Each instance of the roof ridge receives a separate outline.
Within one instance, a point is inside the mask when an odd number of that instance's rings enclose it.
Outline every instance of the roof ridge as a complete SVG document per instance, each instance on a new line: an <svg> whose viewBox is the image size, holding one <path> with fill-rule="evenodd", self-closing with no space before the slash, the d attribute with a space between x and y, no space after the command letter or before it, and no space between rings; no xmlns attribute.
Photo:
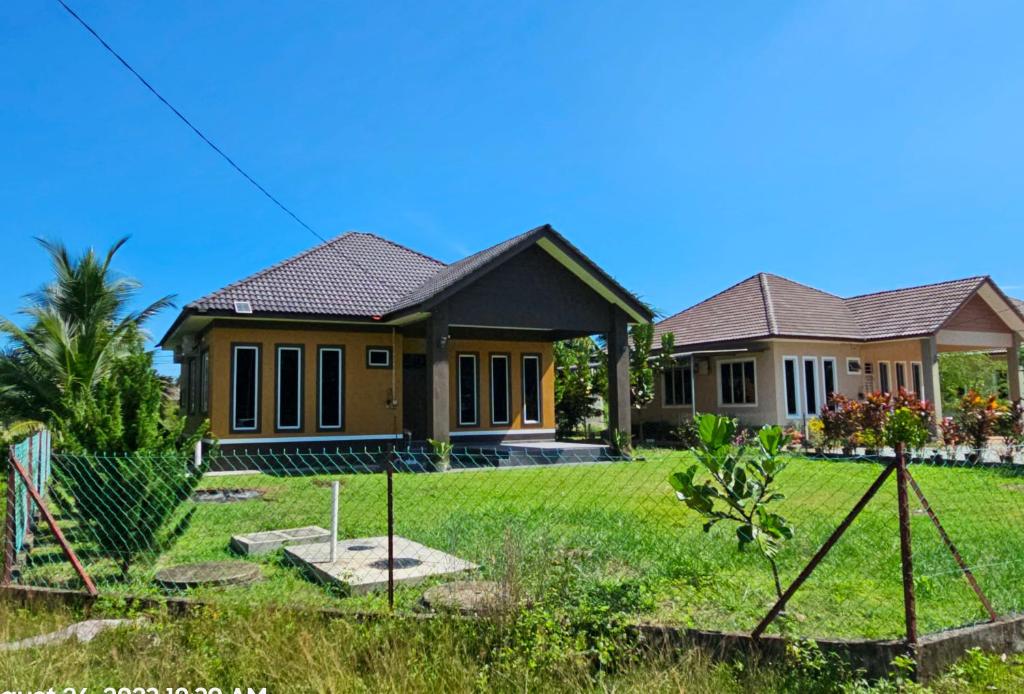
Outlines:
<svg viewBox="0 0 1024 694"><path fill-rule="evenodd" d="M757 278L762 273L758 273L743 279L705 299L660 320L656 325L660 325L668 321L707 303L747 282Z"/></svg>
<svg viewBox="0 0 1024 694"><path fill-rule="evenodd" d="M414 254L443 267L447 267L448 263L435 258L415 249L392 240L379 234L373 232L359 231L352 231L347 232L372 237L395 247Z"/></svg>
<svg viewBox="0 0 1024 694"><path fill-rule="evenodd" d="M768 283L768 273L760 272L758 276L769 334L774 335L778 334L777 324L772 297Z"/></svg>
<svg viewBox="0 0 1024 694"><path fill-rule="evenodd" d="M340 241L359 232L347 231L332 238L315 245L242 278L189 302L186 306L190 306L213 298L241 285L265 276L318 250Z"/></svg>
<svg viewBox="0 0 1024 694"><path fill-rule="evenodd" d="M805 283L797 281L787 277L773 273L759 273L770 277L780 279L795 285L842 300L842 296L833 293Z"/></svg>
<svg viewBox="0 0 1024 694"><path fill-rule="evenodd" d="M893 289L883 290L845 297L842 298L845 301L901 292L918 289L922 289L952 284L974 280L979 285L984 281L992 279L987 275L979 275L960 278Z"/></svg>

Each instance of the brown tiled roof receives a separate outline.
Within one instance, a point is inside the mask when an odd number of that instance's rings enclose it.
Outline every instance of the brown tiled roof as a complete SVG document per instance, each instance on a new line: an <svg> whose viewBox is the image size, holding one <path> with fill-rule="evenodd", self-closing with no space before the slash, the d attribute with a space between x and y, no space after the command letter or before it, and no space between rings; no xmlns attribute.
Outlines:
<svg viewBox="0 0 1024 694"><path fill-rule="evenodd" d="M881 292L852 297L845 300L860 322L865 339L877 339L924 335L937 331L947 318L978 290L988 278L980 276L927 285Z"/></svg>
<svg viewBox="0 0 1024 694"><path fill-rule="evenodd" d="M188 304L164 339L168 338L187 313L236 312L235 302L249 302L254 315L288 315L345 317L371 319L413 310L441 296L464 280L471 281L476 273L486 271L488 267L543 239L551 242L573 262L586 267L586 271L599 278L635 314L651 320L650 310L547 224L523 233L449 265L371 233L349 232L274 265Z"/></svg>
<svg viewBox="0 0 1024 694"><path fill-rule="evenodd" d="M212 293L187 305L185 309L204 310L234 310L234 301L249 301L255 313L290 313L316 315L371 317L386 313L394 303L445 267L443 263L376 235L358 232L348 232Z"/></svg>
<svg viewBox="0 0 1024 694"><path fill-rule="evenodd" d="M974 277L928 285L862 295L845 299L772 274L759 273L698 304L660 322L655 327L655 341L665 332L674 332L676 346L721 343L775 337L800 337L826 339L872 340L927 335L933 333L989 279L985 277Z"/></svg>

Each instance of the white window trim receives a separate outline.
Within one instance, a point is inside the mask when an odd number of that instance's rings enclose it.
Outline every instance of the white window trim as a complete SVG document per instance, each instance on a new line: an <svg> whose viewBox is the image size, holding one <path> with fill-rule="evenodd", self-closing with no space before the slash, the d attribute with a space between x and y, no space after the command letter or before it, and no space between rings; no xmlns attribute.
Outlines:
<svg viewBox="0 0 1024 694"><path fill-rule="evenodd" d="M783 406L786 418L794 420L802 418L801 378L800 365L800 358L794 355L787 355L782 357L782 384ZM794 386L796 390L795 398L796 412L788 412L788 385L786 381L785 366L788 361L794 363Z"/></svg>
<svg viewBox="0 0 1024 694"><path fill-rule="evenodd" d="M718 406L722 408L742 408L749 409L758 407L757 366L757 362L756 358L738 358L734 359L722 359L716 360L715 365L717 388L717 394ZM749 403L729 404L722 401L721 365L726 364L745 363L752 362L754 371L754 381L755 397L753 403Z"/></svg>
<svg viewBox="0 0 1024 694"><path fill-rule="evenodd" d="M275 348L275 429L279 431L302 431L303 387L303 351L301 347L290 345L280 345ZM298 386L296 390L297 423L293 425L281 425L281 388L282 384L281 373L281 359L283 352L296 352L298 356Z"/></svg>
<svg viewBox="0 0 1024 694"><path fill-rule="evenodd" d="M527 419L526 380L525 375L522 378L523 412L522 410L524 424L537 424L541 423L543 416L543 405L542 380L541 367L542 365L540 356L535 354L522 355L522 369L525 374L525 365L528 360L532 360L537 362L536 375L537 409L538 415L537 419Z"/></svg>
<svg viewBox="0 0 1024 694"><path fill-rule="evenodd" d="M880 360L877 363L877 372L875 375L877 379L877 390L880 392L891 392L891 388L893 384L893 375L890 361ZM883 364L886 376L884 381L888 381L884 389L883 387L882 378Z"/></svg>
<svg viewBox="0 0 1024 694"><path fill-rule="evenodd" d="M373 347L367 349L367 364L373 368L389 368L392 366L391 361L391 350L388 348L371 348ZM385 363L373 363L371 357L375 354L379 354L382 353L385 355Z"/></svg>
<svg viewBox="0 0 1024 694"><path fill-rule="evenodd" d="M825 363L832 363L834 387L833 393L841 393L839 381L838 360L834 357L821 357L821 388L822 400L819 404L821 409L825 406L829 394L826 389L827 387L825 376Z"/></svg>
<svg viewBox="0 0 1024 694"><path fill-rule="evenodd" d="M897 390L900 388L897 370L898 365L902 365L903 369L903 377L904 383L902 387L906 390L912 386L909 370L909 364L905 361L894 362L893 371L894 384Z"/></svg>
<svg viewBox="0 0 1024 694"><path fill-rule="evenodd" d="M863 360L859 357L846 357L846 375L863 376L864 374ZM859 364L859 369L855 371L851 369L851 363L855 361Z"/></svg>
<svg viewBox="0 0 1024 694"><path fill-rule="evenodd" d="M479 395L478 391L479 371L479 361L476 354L468 353L459 353L456 358L457 362L457 416L458 426L479 426ZM473 385L473 421L463 421L462 363L464 359L472 359L474 364Z"/></svg>
<svg viewBox="0 0 1024 694"><path fill-rule="evenodd" d="M232 352L231 411L231 430L235 432L258 431L260 422L260 373L261 347L254 345L234 345ZM237 403L236 398L238 378L238 353L242 350L251 350L255 352L254 397L254 421L252 426L237 426Z"/></svg>
<svg viewBox="0 0 1024 694"><path fill-rule="evenodd" d="M693 405L692 401L688 403L684 401L692 398L693 373L689 365L677 365L668 368L662 373L661 386L662 394L661 403L663 408L668 409L691 409ZM683 371L691 370L691 389L686 388L685 379L685 375L683 385L683 404L669 404L667 401L667 390L665 386L664 374L668 371L677 369Z"/></svg>
<svg viewBox="0 0 1024 694"><path fill-rule="evenodd" d="M502 424L507 425L511 423L512 414L511 409L511 359L509 354L491 354L490 357L489 381L490 385L490 412L492 424ZM495 408L495 387L495 375L494 364L496 360L501 360L505 362L505 407L506 415L505 419L499 420L494 418Z"/></svg>
<svg viewBox="0 0 1024 694"><path fill-rule="evenodd" d="M910 386L914 391L915 396L920 400L924 400L924 380L923 363L918 361L909 362L911 366L910 379ZM919 377L920 390L914 389L914 372L916 366Z"/></svg>
<svg viewBox="0 0 1024 694"><path fill-rule="evenodd" d="M802 356L800 364L801 368L800 372L802 389L801 387L801 394L806 393L807 385L805 381L806 375L806 366L809 362L812 366L812 372L814 375L814 386L815 404L818 410L813 412L807 411L807 405L810 404L806 402L802 410L803 416L812 417L816 417L820 412L822 401L821 393L822 389L821 379L819 378L818 357L814 356Z"/></svg>
<svg viewBox="0 0 1024 694"><path fill-rule="evenodd" d="M318 352L318 361L317 384L318 393L317 404L317 422L319 430L342 430L344 426L344 398L345 384L344 361L344 349L340 347L319 347ZM325 424L323 420L324 387L323 380L323 357L324 353L334 353L338 355L339 376L337 397L338 403L338 424Z"/></svg>

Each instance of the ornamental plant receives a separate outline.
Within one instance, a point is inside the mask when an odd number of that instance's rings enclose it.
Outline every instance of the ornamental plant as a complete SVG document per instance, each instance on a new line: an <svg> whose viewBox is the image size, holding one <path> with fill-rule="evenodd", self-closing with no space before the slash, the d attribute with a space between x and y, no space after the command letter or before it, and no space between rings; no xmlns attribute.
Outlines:
<svg viewBox="0 0 1024 694"><path fill-rule="evenodd" d="M760 428L753 443L741 447L733 443L737 427L735 419L719 415L703 414L697 420L699 443L694 450L698 463L685 471L672 474L668 479L680 501L706 519L702 529L707 533L720 522L734 524L739 551L754 547L770 566L777 596L783 596L776 559L777 553L785 541L793 537L793 529L784 517L772 510L772 506L785 498L777 489L776 478L787 465L781 455L789 437L777 426Z"/></svg>
<svg viewBox="0 0 1024 694"><path fill-rule="evenodd" d="M1008 408L998 402L997 398L993 395L985 396L972 389L961 398L955 418L966 444L977 453L982 452L987 446L989 438L997 433L997 427L1001 416L1008 414Z"/></svg>
<svg viewBox="0 0 1024 694"><path fill-rule="evenodd" d="M850 454L856 442L855 437L860 428L861 410L861 402L833 393L829 398L820 415L820 420L822 424L822 434L826 447L841 448L845 454Z"/></svg>

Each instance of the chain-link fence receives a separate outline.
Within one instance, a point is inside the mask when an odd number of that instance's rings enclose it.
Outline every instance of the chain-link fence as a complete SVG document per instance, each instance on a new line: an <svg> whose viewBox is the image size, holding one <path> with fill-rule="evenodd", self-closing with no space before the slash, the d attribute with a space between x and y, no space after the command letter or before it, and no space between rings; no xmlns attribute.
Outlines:
<svg viewBox="0 0 1024 694"><path fill-rule="evenodd" d="M0 573L0 581L6 582L11 580L18 557L32 538L32 533L40 510L29 491L30 483L41 497L45 495L51 474L51 439L49 430L39 430L10 447L2 496L5 500L4 516L3 563ZM20 465L22 475L18 470Z"/></svg>
<svg viewBox="0 0 1024 694"><path fill-rule="evenodd" d="M198 466L192 456L55 455L47 502L76 556L101 593L144 594L182 593L207 599L328 606L356 611L415 610L452 600L496 599L535 603L554 599L629 619L722 631L753 632L780 600L768 559L755 542L740 552L736 525L723 520L704 531L705 517L681 503L668 478L696 463L690 451L642 448L626 459L597 447L461 449L444 456L429 450L327 450L296 452L210 452ZM783 589L805 578L767 628L769 632L816 637L886 638L907 634L896 463L889 457L810 455L794 450L775 484L783 496L771 506L794 530L773 555ZM946 461L925 456L907 465L907 515L919 631L925 633L982 621L1024 609L1024 465L979 459ZM40 527L31 551L19 559L17 580L24 585L79 588L83 582L49 531ZM447 589L471 580L462 593Z"/></svg>

